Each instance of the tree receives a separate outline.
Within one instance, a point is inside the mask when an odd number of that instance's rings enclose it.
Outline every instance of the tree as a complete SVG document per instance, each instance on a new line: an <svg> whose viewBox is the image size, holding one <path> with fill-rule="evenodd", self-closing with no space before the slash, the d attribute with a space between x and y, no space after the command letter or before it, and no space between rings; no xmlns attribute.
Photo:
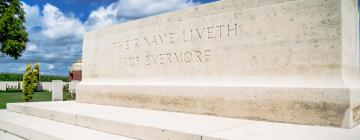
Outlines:
<svg viewBox="0 0 360 140"><path fill-rule="evenodd" d="M37 71L36 76L37 82L39 82L40 78L40 72L39 65L37 62L34 66L34 70L36 70Z"/></svg>
<svg viewBox="0 0 360 140"><path fill-rule="evenodd" d="M26 31L26 29L24 25L25 21L25 17L24 15L25 13L22 8L22 3L18 0L0 0L0 52L14 58L14 59L18 59L26 49L26 44L28 41L28 35Z"/></svg>
<svg viewBox="0 0 360 140"><path fill-rule="evenodd" d="M33 71L34 77L36 81L36 86L34 90L36 91L37 87L39 86L40 76L39 64L37 62L34 66L34 70Z"/></svg>
<svg viewBox="0 0 360 140"><path fill-rule="evenodd" d="M38 77L37 79L38 72L35 68L33 69L32 69L30 64L27 64L25 72L23 77L22 92L24 96L24 100L27 102L32 100L35 91L38 83Z"/></svg>

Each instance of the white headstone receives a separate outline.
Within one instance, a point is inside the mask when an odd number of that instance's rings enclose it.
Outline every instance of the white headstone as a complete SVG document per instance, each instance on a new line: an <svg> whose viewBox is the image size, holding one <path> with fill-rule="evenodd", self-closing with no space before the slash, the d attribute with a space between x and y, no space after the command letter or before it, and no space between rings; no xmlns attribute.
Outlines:
<svg viewBox="0 0 360 140"><path fill-rule="evenodd" d="M52 83L52 100L55 101L62 101L63 99L63 81L59 80L53 80Z"/></svg>
<svg viewBox="0 0 360 140"><path fill-rule="evenodd" d="M5 91L7 86L6 82L0 82L0 91Z"/></svg>

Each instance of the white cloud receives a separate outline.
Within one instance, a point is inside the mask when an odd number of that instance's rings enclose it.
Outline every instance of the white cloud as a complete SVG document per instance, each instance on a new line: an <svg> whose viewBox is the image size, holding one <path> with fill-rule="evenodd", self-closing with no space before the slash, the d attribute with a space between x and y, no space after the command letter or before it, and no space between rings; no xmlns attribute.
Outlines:
<svg viewBox="0 0 360 140"><path fill-rule="evenodd" d="M31 6L30 6L25 3L23 3L23 7L26 14L26 27L32 29L36 27L40 24L41 24L40 11L38 6L37 5Z"/></svg>
<svg viewBox="0 0 360 140"><path fill-rule="evenodd" d="M129 20L135 19L148 16L166 12L172 10L179 9L198 4L193 2L192 0L145 0L120 0L113 3L106 7L100 7L96 10L90 13L89 17L85 24L88 30L94 29L108 25L111 25Z"/></svg>
<svg viewBox="0 0 360 140"><path fill-rule="evenodd" d="M52 39L60 39L70 37L75 37L81 39L85 29L80 20L70 15L65 15L56 7L50 4L46 4L44 7L42 20L42 24L43 28L42 33L43 33L45 37Z"/></svg>
<svg viewBox="0 0 360 140"><path fill-rule="evenodd" d="M27 49L25 50L30 51L35 51L39 48L36 46L36 44L30 42L29 44L28 42Z"/></svg>
<svg viewBox="0 0 360 140"><path fill-rule="evenodd" d="M95 11L91 12L87 21L86 20L87 29L90 30L91 30L108 25L110 25L114 24L118 22L116 16L116 11L112 8L114 4L112 4L106 8L102 7L101 7Z"/></svg>
<svg viewBox="0 0 360 140"><path fill-rule="evenodd" d="M29 41L27 49L21 58L15 61L8 57L0 57L0 62L4 62L0 68L0 72L13 72L22 73L25 67L26 63L31 63L40 62L41 74L56 74L67 75L68 69L73 62L81 57L82 50L82 43L83 33L87 30L91 30L108 25L111 25L126 21L157 14L198 4L193 2L192 0L119 0L105 7L100 7L90 13L89 17L84 22L80 21L78 17L72 13L68 14L64 14L60 9L50 4L46 4L42 6L34 5L30 6L23 2L23 7L26 14L26 21L25 26L29 35Z"/></svg>
<svg viewBox="0 0 360 140"><path fill-rule="evenodd" d="M54 64L49 64L48 66L47 64L47 69L50 70L54 69L55 68Z"/></svg>
<svg viewBox="0 0 360 140"><path fill-rule="evenodd" d="M116 6L118 17L122 17L130 19L134 18L138 18L146 16L152 15L169 11L176 9L184 8L195 4L191 1L187 0L145 0L147 1L141 0L120 0L116 5Z"/></svg>
<svg viewBox="0 0 360 140"><path fill-rule="evenodd" d="M69 14L70 15L65 14L58 8L50 4L45 4L42 9L37 5L30 6L25 3L23 3L24 10L26 14L26 23L25 25L29 34L29 41L28 46L22 58L12 65L17 65L17 67L24 67L26 63L30 63L41 62L40 68L44 70L42 73L47 74L59 74L66 75L67 69L73 62L81 57L82 47L82 37L85 30L84 24L77 18L73 15ZM57 69L53 68L57 67Z"/></svg>

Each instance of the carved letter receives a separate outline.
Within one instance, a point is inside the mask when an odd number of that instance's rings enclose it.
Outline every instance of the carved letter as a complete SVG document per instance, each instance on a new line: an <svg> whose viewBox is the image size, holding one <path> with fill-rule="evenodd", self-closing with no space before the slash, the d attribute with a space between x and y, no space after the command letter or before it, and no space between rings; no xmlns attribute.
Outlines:
<svg viewBox="0 0 360 140"><path fill-rule="evenodd" d="M158 45L155 34L153 37L152 45L156 44L155 45L157 46Z"/></svg>
<svg viewBox="0 0 360 140"><path fill-rule="evenodd" d="M210 62L209 58L210 56L210 52L213 50L206 50L204 51L205 55L205 60L204 58L205 61L203 62Z"/></svg>
<svg viewBox="0 0 360 140"><path fill-rule="evenodd" d="M205 28L202 28L202 30L200 34L199 29L196 29L196 30L198 34L199 39L201 40L202 38L203 33Z"/></svg>
<svg viewBox="0 0 360 140"><path fill-rule="evenodd" d="M135 41L135 45L136 47L140 47L139 42L139 40L138 39L134 39Z"/></svg>
<svg viewBox="0 0 360 140"><path fill-rule="evenodd" d="M130 49L129 44L130 40L126 40L125 42L126 44L126 48L125 49L129 50Z"/></svg>
<svg viewBox="0 0 360 140"><path fill-rule="evenodd" d="M174 40L175 36L174 38L175 33L169 33L169 42L170 44L174 44L175 43Z"/></svg>
<svg viewBox="0 0 360 140"><path fill-rule="evenodd" d="M200 63L201 62L202 62L201 58L201 54L203 54L199 51L194 51L198 54L196 55Z"/></svg>
<svg viewBox="0 0 360 140"><path fill-rule="evenodd" d="M213 31L211 30L215 28L214 27L207 27L208 35L208 39L216 38L213 36L212 37Z"/></svg>
<svg viewBox="0 0 360 140"><path fill-rule="evenodd" d="M190 40L193 41L194 40L193 37L193 30L190 30Z"/></svg>
<svg viewBox="0 0 360 140"><path fill-rule="evenodd" d="M144 39L147 43L150 48L151 45L146 37L144 37Z"/></svg>
<svg viewBox="0 0 360 140"><path fill-rule="evenodd" d="M181 64L183 61L183 54L184 53L180 52L182 54L178 55L175 51L174 55L178 63L180 62ZM179 56L180 56L180 57L179 58Z"/></svg>
<svg viewBox="0 0 360 140"><path fill-rule="evenodd" d="M235 33L235 37L237 34L237 24L234 24L234 28L231 28L230 25L226 25L228 26L228 36L230 36L230 32L234 31Z"/></svg>
<svg viewBox="0 0 360 140"><path fill-rule="evenodd" d="M161 35L160 34L158 35L162 45L164 45L164 43Z"/></svg>
<svg viewBox="0 0 360 140"><path fill-rule="evenodd" d="M159 60L160 64L164 64L164 57L162 57L166 54L159 54Z"/></svg>
<svg viewBox="0 0 360 140"><path fill-rule="evenodd" d="M190 61L191 63L192 57L192 53L190 52L185 52L184 57L184 61L189 63ZM189 57L186 57L187 56Z"/></svg>
<svg viewBox="0 0 360 140"><path fill-rule="evenodd" d="M130 66L134 66L135 65L134 61L136 60L132 57L129 57L129 64Z"/></svg>
<svg viewBox="0 0 360 140"><path fill-rule="evenodd" d="M151 65L150 60L151 55L146 55L146 63L147 61L146 65Z"/></svg>
<svg viewBox="0 0 360 140"><path fill-rule="evenodd" d="M153 57L155 56L153 55L151 55L153 59L154 64L156 64L157 58L158 56Z"/></svg>
<svg viewBox="0 0 360 140"><path fill-rule="evenodd" d="M225 27L225 25L221 25L219 26L215 26L218 28L219 32L219 36L221 39L222 35L222 27Z"/></svg>
<svg viewBox="0 0 360 140"><path fill-rule="evenodd" d="M171 53L170 53L165 54L168 56L169 63L171 64L172 62L171 57Z"/></svg>
<svg viewBox="0 0 360 140"><path fill-rule="evenodd" d="M183 38L184 42L188 42L188 40L186 38L186 31L184 29L183 34Z"/></svg>
<svg viewBox="0 0 360 140"><path fill-rule="evenodd" d="M140 64L140 59L137 55L135 58L136 58L136 61L139 66Z"/></svg>

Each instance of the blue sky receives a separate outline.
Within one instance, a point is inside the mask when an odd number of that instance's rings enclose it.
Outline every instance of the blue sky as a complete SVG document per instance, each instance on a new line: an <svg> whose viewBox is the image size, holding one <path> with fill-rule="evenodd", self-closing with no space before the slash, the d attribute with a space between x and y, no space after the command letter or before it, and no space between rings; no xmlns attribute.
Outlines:
<svg viewBox="0 0 360 140"><path fill-rule="evenodd" d="M24 9L26 13L26 26L30 41L27 49L23 55L19 60L14 60L6 56L0 55L0 64L1 62L0 72L23 73L26 63L32 63L39 62L41 74L62 75L67 75L70 65L76 60L81 58L83 33L92 30L106 26L157 14L200 4L216 1L217 0L22 0Z"/></svg>

